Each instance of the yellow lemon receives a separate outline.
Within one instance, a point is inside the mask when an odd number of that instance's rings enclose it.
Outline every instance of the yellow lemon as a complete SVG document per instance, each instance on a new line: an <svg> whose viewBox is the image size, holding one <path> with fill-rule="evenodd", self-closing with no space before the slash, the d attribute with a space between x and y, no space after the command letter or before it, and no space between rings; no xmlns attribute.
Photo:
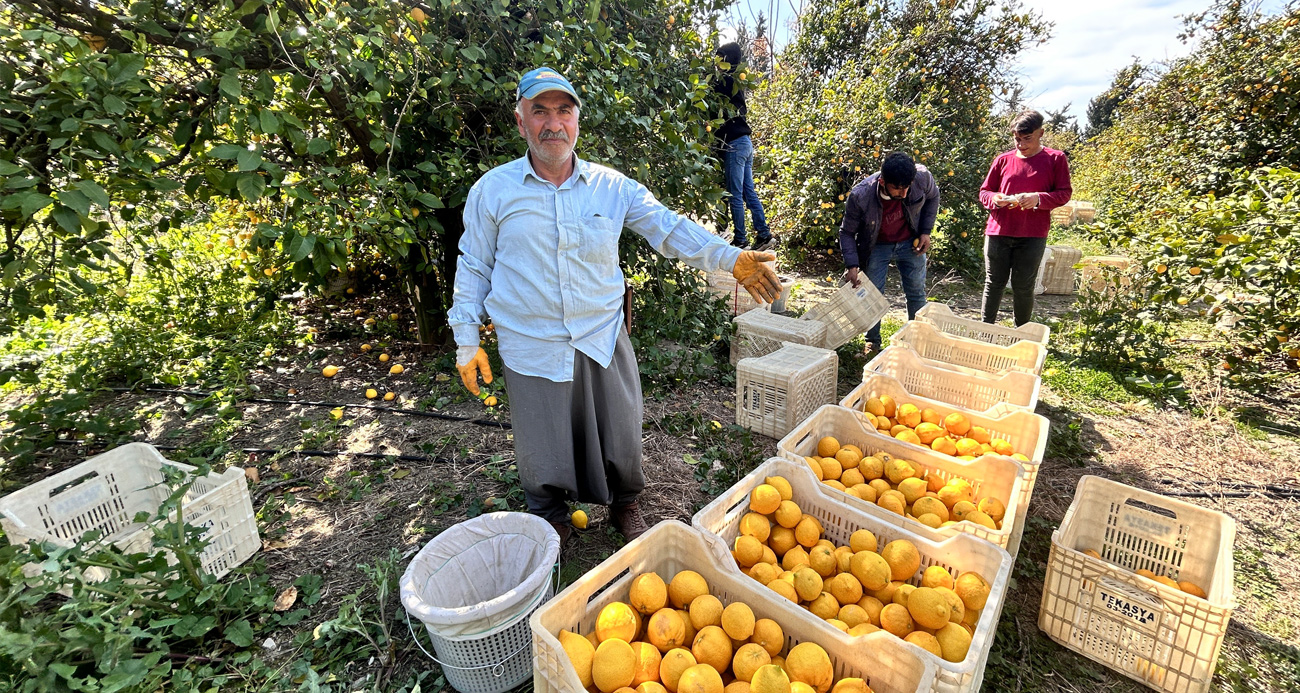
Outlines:
<svg viewBox="0 0 1300 693"><path fill-rule="evenodd" d="M790 482L782 476L770 476L765 479L765 483L777 489L783 501L791 500L793 492Z"/></svg>
<svg viewBox="0 0 1300 693"><path fill-rule="evenodd" d="M1207 593L1199 586L1189 581L1179 581L1178 584L1179 588L1184 592L1203 599L1207 599Z"/></svg>
<svg viewBox="0 0 1300 693"><path fill-rule="evenodd" d="M647 625L646 639L662 653L681 647L686 643L686 626L680 614L671 608L661 608L651 616Z"/></svg>
<svg viewBox="0 0 1300 693"><path fill-rule="evenodd" d="M796 546L785 553L782 559L782 567L788 571L793 571L802 566L807 566L808 562L808 556L806 550L801 546Z"/></svg>
<svg viewBox="0 0 1300 693"><path fill-rule="evenodd" d="M983 453L981 445L976 441L970 438L961 438L955 442L958 456L970 456L977 457Z"/></svg>
<svg viewBox="0 0 1300 693"><path fill-rule="evenodd" d="M947 661L957 663L965 659L972 641L972 635L958 623L948 623L936 632L935 637L940 647L940 656Z"/></svg>
<svg viewBox="0 0 1300 693"><path fill-rule="evenodd" d="M811 601L815 599L822 593L824 585L822 576L810 567L802 567L795 571L794 580L794 587L801 601Z"/></svg>
<svg viewBox="0 0 1300 693"><path fill-rule="evenodd" d="M631 643L637 634L639 624L631 606L622 602L614 602L605 606L598 615L595 626L598 638L603 643L608 640L616 639Z"/></svg>
<svg viewBox="0 0 1300 693"><path fill-rule="evenodd" d="M810 612L824 620L828 620L834 618L838 613L839 609L839 605L832 595L826 592L822 592L821 594L809 603L807 607Z"/></svg>
<svg viewBox="0 0 1300 693"><path fill-rule="evenodd" d="M849 543L849 547L853 553L857 553L861 551L869 551L873 552L877 550L877 540L874 534L870 530L864 529L857 529L850 536Z"/></svg>
<svg viewBox="0 0 1300 693"><path fill-rule="evenodd" d="M782 667L774 664L769 664L756 670L750 681L750 693L790 693L790 681Z"/></svg>
<svg viewBox="0 0 1300 693"><path fill-rule="evenodd" d="M823 457L820 461L822 471L823 481L834 480L838 480L842 474L843 468L839 461L833 457Z"/></svg>
<svg viewBox="0 0 1300 693"><path fill-rule="evenodd" d="M825 579L837 574L838 561L833 551L830 547L819 544L809 551L809 566Z"/></svg>
<svg viewBox="0 0 1300 693"><path fill-rule="evenodd" d="M794 529L796 540L800 545L806 548L810 548L815 545L821 536L821 527L814 518L805 515Z"/></svg>
<svg viewBox="0 0 1300 693"><path fill-rule="evenodd" d="M851 560L851 574L859 581L863 588L870 591L883 589L890 583L892 571L887 561L879 554L872 551L863 551L855 552Z"/></svg>
<svg viewBox="0 0 1300 693"><path fill-rule="evenodd" d="M775 512L780 505L782 501L781 495L778 489L768 484L761 484L752 490L750 496L750 508L753 512L765 515Z"/></svg>
<svg viewBox="0 0 1300 693"><path fill-rule="evenodd" d="M749 642L762 646L773 658L784 648L784 632L780 625L774 620L765 618L755 621L754 631Z"/></svg>
<svg viewBox="0 0 1300 693"><path fill-rule="evenodd" d="M927 422L923 422L914 430L921 444L929 446L937 439L946 435L946 431L942 427L935 423Z"/></svg>
<svg viewBox="0 0 1300 693"><path fill-rule="evenodd" d="M703 628L698 631L691 649L697 663L708 665L715 669L718 674L725 672L730 666L733 652L731 640L721 627L711 625Z"/></svg>
<svg viewBox="0 0 1300 693"><path fill-rule="evenodd" d="M912 591L908 597L907 608L915 623L932 630L938 630L950 621L951 609L945 597L934 588L926 587L921 587Z"/></svg>
<svg viewBox="0 0 1300 693"><path fill-rule="evenodd" d="M881 551L880 555L890 566L891 573L893 580L909 580L920 568L920 556L918 550L909 540L896 540L886 545Z"/></svg>
<svg viewBox="0 0 1300 693"><path fill-rule="evenodd" d="M826 693L832 685L834 673L830 659L825 650L815 643L803 642L792 648L785 659L785 669L791 681L805 684L819 693Z"/></svg>
<svg viewBox="0 0 1300 693"><path fill-rule="evenodd" d="M698 664L685 670L679 678L677 686L677 693L723 693L724 687L720 673L715 667L703 664Z"/></svg>
<svg viewBox="0 0 1300 693"><path fill-rule="evenodd" d="M870 623L879 627L879 615L884 606L881 600L869 595L864 595L857 604L859 607L863 608L867 615Z"/></svg>
<svg viewBox="0 0 1300 693"><path fill-rule="evenodd" d="M922 422L920 409L913 404L909 403L905 403L898 408L896 419L901 424L910 428L915 428Z"/></svg>
<svg viewBox="0 0 1300 693"><path fill-rule="evenodd" d="M955 581L954 590L968 610L979 610L984 608L991 590L989 583L978 573L968 571L960 575Z"/></svg>
<svg viewBox="0 0 1300 693"><path fill-rule="evenodd" d="M935 514L942 522L949 520L949 508L944 503L937 498L929 496L924 496L915 500L913 504L913 514L919 517L925 514Z"/></svg>
<svg viewBox="0 0 1300 693"><path fill-rule="evenodd" d="M914 468L903 459L895 458L889 461L885 466L885 475L890 484L896 485L905 479L910 478L914 476Z"/></svg>
<svg viewBox="0 0 1300 693"><path fill-rule="evenodd" d="M771 589L795 604L800 602L799 596L793 584L783 579L778 578L768 583L767 587Z"/></svg>
<svg viewBox="0 0 1300 693"><path fill-rule="evenodd" d="M558 639L571 663L574 667L583 686L589 688L592 684L592 667L595 649L588 639L570 631L562 630L558 635Z"/></svg>
<svg viewBox="0 0 1300 693"><path fill-rule="evenodd" d="M990 497L978 501L977 509L985 513L995 521L1000 523L1003 519L1006 509L1004 504L996 498Z"/></svg>
<svg viewBox="0 0 1300 693"><path fill-rule="evenodd" d="M630 644L622 639L606 639L596 648L592 668L593 683L603 693L611 693L620 688L630 686L635 677L636 669L636 656Z"/></svg>
<svg viewBox="0 0 1300 693"><path fill-rule="evenodd" d="M661 661L661 653L653 644L646 642L631 643L636 657L636 668L634 678L631 686L635 688L646 682L657 682L659 678L659 669Z"/></svg>
<svg viewBox="0 0 1300 693"><path fill-rule="evenodd" d="M921 584L923 587L934 588L944 587L950 589L954 586L954 581L949 571L944 567L937 565L933 565L926 568L922 575Z"/></svg>
<svg viewBox="0 0 1300 693"><path fill-rule="evenodd" d="M847 470L856 468L860 462L861 458L861 454L844 446L835 454L835 458L840 464L843 470Z"/></svg>
<svg viewBox="0 0 1300 693"><path fill-rule="evenodd" d="M906 504L911 505L924 496L927 490L927 482L922 478L914 477L902 480L899 484L897 490L902 493Z"/></svg>
<svg viewBox="0 0 1300 693"><path fill-rule="evenodd" d="M664 608L667 602L667 586L657 573L648 572L638 575L632 582L629 592L629 603L640 613L646 615L652 615Z"/></svg>
<svg viewBox="0 0 1300 693"><path fill-rule="evenodd" d="M903 640L916 645L936 656L942 657L942 650L940 644L934 636L927 632L918 630L910 633Z"/></svg>
<svg viewBox="0 0 1300 693"><path fill-rule="evenodd" d="M646 681L635 687L635 693L668 693L666 688L662 684L657 681Z"/></svg>
<svg viewBox="0 0 1300 693"><path fill-rule="evenodd" d="M326 365L322 370L322 375L327 378L332 378L339 372L340 368L336 366L330 365Z"/></svg>
<svg viewBox="0 0 1300 693"><path fill-rule="evenodd" d="M843 622L850 629L860 623L870 623L870 618L866 611L862 607L855 603L849 603L841 606L837 615L837 619Z"/></svg>
<svg viewBox="0 0 1300 693"><path fill-rule="evenodd" d="M823 473L820 462L817 458L811 457L804 457L805 461L819 481L823 480Z"/></svg>
<svg viewBox="0 0 1300 693"><path fill-rule="evenodd" d="M954 441L950 438L945 437L935 438L930 445L931 449L942 454L953 456L957 456L957 449Z"/></svg>
<svg viewBox="0 0 1300 693"><path fill-rule="evenodd" d="M400 364L394 364L389 371L390 375L399 375L404 372L404 367Z"/></svg>
<svg viewBox="0 0 1300 693"><path fill-rule="evenodd" d="M863 410L875 417L881 417L885 416L885 410L884 405L879 398L871 397L865 401Z"/></svg>
<svg viewBox="0 0 1300 693"><path fill-rule="evenodd" d="M905 442L919 445L921 441L917 434L913 431L909 429L905 429L897 432L895 439Z"/></svg>
<svg viewBox="0 0 1300 693"><path fill-rule="evenodd" d="M765 585L779 575L779 569L774 565L765 562L761 562L751 567L747 574L761 584Z"/></svg>
<svg viewBox="0 0 1300 693"><path fill-rule="evenodd" d="M574 511L571 516L571 522L573 526L579 529L586 529L588 525L588 517L584 510L579 509Z"/></svg>
<svg viewBox="0 0 1300 693"><path fill-rule="evenodd" d="M771 656L762 646L752 643L748 643L737 649L732 661L732 672L736 679L749 683L759 668L770 664Z"/></svg>
<svg viewBox="0 0 1300 693"><path fill-rule="evenodd" d="M972 426L966 435L968 437L981 444L987 444L991 442L991 435L986 428L978 426Z"/></svg>
<svg viewBox="0 0 1300 693"><path fill-rule="evenodd" d="M898 637L903 638L914 629L914 623L906 607L895 603L885 604L879 615L881 628Z"/></svg>
<svg viewBox="0 0 1300 693"><path fill-rule="evenodd" d="M685 570L677 573L669 583L668 591L671 604L677 609L685 609L697 597L708 593L708 584L701 575L695 571Z"/></svg>
<svg viewBox="0 0 1300 693"><path fill-rule="evenodd" d="M857 468L858 471L863 477L868 482L875 479L880 479L884 474L884 462L874 455L862 458Z"/></svg>
<svg viewBox="0 0 1300 693"><path fill-rule="evenodd" d="M836 438L827 436L820 439L817 445L817 452L818 456L823 458L832 457L838 452L841 446Z"/></svg>
<svg viewBox="0 0 1300 693"><path fill-rule="evenodd" d="M794 534L792 527L789 528L779 525L771 528L770 534L767 544L777 556L783 556L798 544ZM792 526L798 524L797 519ZM800 513L800 520L802 517L802 513Z"/></svg>
<svg viewBox="0 0 1300 693"><path fill-rule="evenodd" d="M723 606L720 600L712 595L706 594L696 598L690 605L689 610L691 622L697 631L709 626L719 626L721 622L721 617L723 610Z"/></svg>
<svg viewBox="0 0 1300 693"><path fill-rule="evenodd" d="M761 543L767 541L770 535L771 523L765 516L754 512L749 512L741 518L739 525L740 534L752 537Z"/></svg>
<svg viewBox="0 0 1300 693"><path fill-rule="evenodd" d="M698 664L690 650L683 648L674 648L663 655L660 665L660 682L670 693L678 690L679 679L686 670Z"/></svg>
<svg viewBox="0 0 1300 693"><path fill-rule="evenodd" d="M763 546L759 540L751 536L741 534L736 539L734 546L734 554L736 559L742 567L748 568L761 561L763 554L762 550Z"/></svg>
<svg viewBox="0 0 1300 693"><path fill-rule="evenodd" d="M780 504L774 514L774 518L781 527L789 529L794 529L799 523L803 516L802 511L796 503L790 500L784 500Z"/></svg>
<svg viewBox="0 0 1300 693"><path fill-rule="evenodd" d="M756 622L754 614L750 607L742 602L733 602L725 607L721 616L721 626L728 636L734 640L748 640L753 634Z"/></svg>

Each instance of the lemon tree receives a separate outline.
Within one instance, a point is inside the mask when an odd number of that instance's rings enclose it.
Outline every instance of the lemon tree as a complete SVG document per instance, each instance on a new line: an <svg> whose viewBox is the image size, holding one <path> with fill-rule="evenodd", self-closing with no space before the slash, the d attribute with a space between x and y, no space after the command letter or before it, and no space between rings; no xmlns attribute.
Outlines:
<svg viewBox="0 0 1300 693"><path fill-rule="evenodd" d="M443 342L463 203L469 187L485 170L520 156L526 146L514 131L513 104L517 76L541 63L567 71L584 95L582 156L628 172L678 208L702 210L721 197L707 152L712 55L696 26L708 26L723 4L718 0L606 3L596 0L445 0L435 3L316 3L219 0L201 5L132 3L116 0L87 4L55 1L8 4L0 13L0 227L0 301L9 325L73 295L106 295L128 279L132 262L122 247L147 243L151 235L233 207L248 214L238 238L241 266L261 281L331 282L371 261L395 264L415 310L421 344L429 349Z"/></svg>

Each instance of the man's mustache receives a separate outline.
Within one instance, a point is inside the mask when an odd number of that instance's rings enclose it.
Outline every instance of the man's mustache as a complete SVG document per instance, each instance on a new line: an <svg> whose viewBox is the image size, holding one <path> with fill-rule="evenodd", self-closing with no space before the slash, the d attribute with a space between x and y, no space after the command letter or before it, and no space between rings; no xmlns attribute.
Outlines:
<svg viewBox="0 0 1300 693"><path fill-rule="evenodd" d="M543 130L539 137L539 141L558 140L567 142L569 138L564 131L555 131Z"/></svg>

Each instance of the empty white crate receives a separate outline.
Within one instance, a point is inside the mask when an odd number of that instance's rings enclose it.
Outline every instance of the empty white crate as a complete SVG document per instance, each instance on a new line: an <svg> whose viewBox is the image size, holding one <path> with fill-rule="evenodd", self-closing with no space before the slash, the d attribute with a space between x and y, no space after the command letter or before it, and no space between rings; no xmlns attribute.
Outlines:
<svg viewBox="0 0 1300 693"><path fill-rule="evenodd" d="M1020 341L1033 341L1046 346L1051 331L1047 326L1037 323L1028 323L1015 328L985 323L979 320L957 317L946 304L931 302L915 313L915 319L929 323L944 333L1008 347Z"/></svg>
<svg viewBox="0 0 1300 693"><path fill-rule="evenodd" d="M732 339L730 360L733 364L744 358L762 356L778 350L786 342L820 347L825 339L826 327L823 323L776 314L762 309L754 309L735 317L736 332Z"/></svg>
<svg viewBox="0 0 1300 693"><path fill-rule="evenodd" d="M151 444L133 443L111 450L0 499L0 522L11 541L46 541L63 546L72 546L91 530L100 532L99 543L112 544L127 553L151 551L153 533L150 525L134 521L137 513L149 513L152 522L162 521L153 517L172 490L163 483L163 464L191 474L196 468L167 460ZM207 529L208 544L201 556L202 569L220 578L253 555L261 544L243 469L234 468L194 479L180 506L186 524ZM107 578L107 572L94 568L86 574L93 579Z"/></svg>
<svg viewBox="0 0 1300 693"><path fill-rule="evenodd" d="M947 334L930 324L922 321L911 320L892 336L890 344L907 346L929 361L941 365L953 365L993 374L1000 374L1012 371L1020 371L1040 375L1047 353L1046 348L1038 342L1025 340L1007 346L1003 346Z"/></svg>
<svg viewBox="0 0 1300 693"><path fill-rule="evenodd" d="M741 359L737 367L736 424L770 437L780 438L819 407L835 401L838 369L838 356L834 351L799 344L786 344L779 350L761 357Z"/></svg>
<svg viewBox="0 0 1300 693"><path fill-rule="evenodd" d="M706 287L710 294L724 298L727 302L729 314L739 315L757 308L767 311L771 311L771 304L761 302L754 299L747 290L737 282L729 270L717 270L705 274ZM775 273L775 261L766 263Z"/></svg>
<svg viewBox="0 0 1300 693"><path fill-rule="evenodd" d="M1074 294L1075 289L1076 272L1074 268L1082 259L1082 251L1068 246L1056 245L1046 247L1040 267L1036 289L1036 293L1060 295Z"/></svg>
<svg viewBox="0 0 1300 693"><path fill-rule="evenodd" d="M985 413L1003 403L1033 411L1038 401L1041 379L1036 375L1015 371L994 375L953 365L939 366L927 362L906 346L891 346L884 349L864 367L864 378L872 372L895 377L910 394L941 401L966 410Z"/></svg>
<svg viewBox="0 0 1300 693"><path fill-rule="evenodd" d="M1173 693L1201 693L1210 689L1222 643L1233 611L1233 547L1236 523L1228 515L1094 476L1084 476L1077 484L1075 497L1058 530L1053 532L1040 609L1039 628L1055 641L1157 690ZM1207 593L1204 599L1136 574L1136 569L1146 569L1176 581L1191 581ZM1102 558L1089 557L1083 550L1097 551Z"/></svg>
<svg viewBox="0 0 1300 693"><path fill-rule="evenodd" d="M888 303L876 288L868 281L863 281L861 286L855 289L851 284L844 284L826 300L815 305L802 315L800 319L817 321L826 324L825 340L820 346L830 349L835 349L847 343L879 322L888 311Z"/></svg>

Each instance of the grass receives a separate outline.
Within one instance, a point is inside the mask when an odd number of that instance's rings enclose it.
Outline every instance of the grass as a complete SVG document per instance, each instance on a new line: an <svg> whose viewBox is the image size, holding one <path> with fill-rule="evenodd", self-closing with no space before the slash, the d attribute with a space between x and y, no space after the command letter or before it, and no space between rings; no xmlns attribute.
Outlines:
<svg viewBox="0 0 1300 693"><path fill-rule="evenodd" d="M1114 405L1131 404L1139 400L1125 387L1125 382L1113 372L1089 364L1068 354L1053 350L1049 353L1042 372L1042 384L1066 402L1096 414L1114 414Z"/></svg>

